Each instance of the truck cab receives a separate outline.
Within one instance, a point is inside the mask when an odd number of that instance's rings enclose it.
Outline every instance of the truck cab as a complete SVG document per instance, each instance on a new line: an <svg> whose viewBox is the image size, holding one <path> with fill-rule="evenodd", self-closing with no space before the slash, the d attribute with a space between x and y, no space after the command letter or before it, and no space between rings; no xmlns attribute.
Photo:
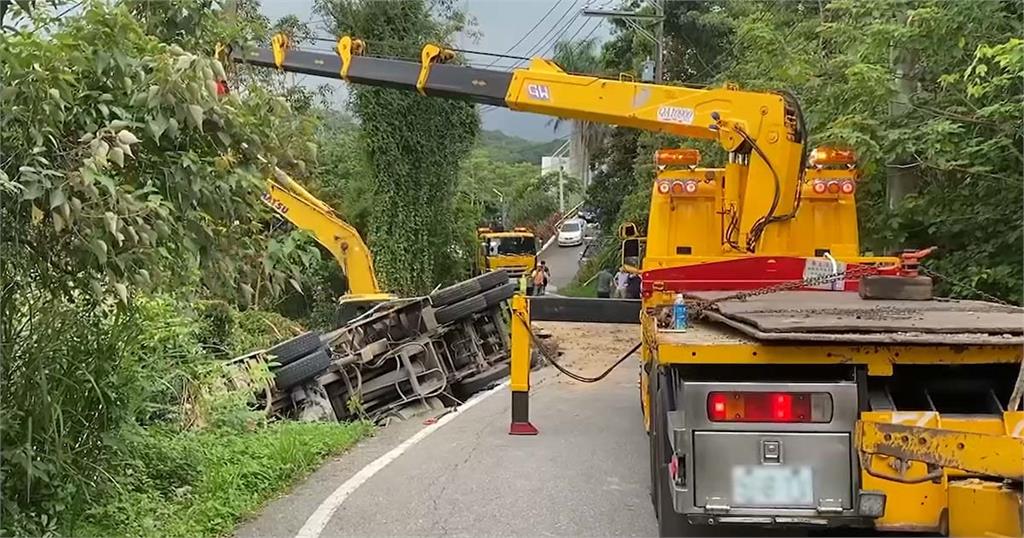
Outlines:
<svg viewBox="0 0 1024 538"><path fill-rule="evenodd" d="M477 266L481 272L504 270L508 273L510 279L515 280L535 266L538 247L535 234L524 227L515 227L511 231L495 230L491 228L483 227L477 229L479 241L479 249L477 255Z"/></svg>

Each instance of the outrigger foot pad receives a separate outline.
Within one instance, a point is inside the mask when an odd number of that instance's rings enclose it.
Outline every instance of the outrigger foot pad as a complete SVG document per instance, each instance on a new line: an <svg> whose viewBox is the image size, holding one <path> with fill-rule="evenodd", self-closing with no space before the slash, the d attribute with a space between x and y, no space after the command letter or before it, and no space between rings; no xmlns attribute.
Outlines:
<svg viewBox="0 0 1024 538"><path fill-rule="evenodd" d="M536 427L529 422L512 422L510 426L509 435L538 435L539 432Z"/></svg>

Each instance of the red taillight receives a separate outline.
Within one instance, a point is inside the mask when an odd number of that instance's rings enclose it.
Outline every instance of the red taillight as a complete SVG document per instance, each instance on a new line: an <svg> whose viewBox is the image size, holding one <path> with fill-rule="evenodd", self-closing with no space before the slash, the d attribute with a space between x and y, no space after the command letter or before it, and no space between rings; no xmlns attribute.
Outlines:
<svg viewBox="0 0 1024 538"><path fill-rule="evenodd" d="M709 395L708 412L709 419L713 421L723 421L727 420L727 411L726 404L727 396L723 393L712 393Z"/></svg>
<svg viewBox="0 0 1024 538"><path fill-rule="evenodd" d="M829 181L827 184L827 188L828 192L835 194L840 192L841 187L839 181Z"/></svg>
<svg viewBox="0 0 1024 538"><path fill-rule="evenodd" d="M855 183L852 181L844 181L841 185L841 192L844 194L852 194L855 190Z"/></svg>
<svg viewBox="0 0 1024 538"><path fill-rule="evenodd" d="M685 184L685 190L686 192L691 194L696 192L698 187L697 182L693 181L687 181Z"/></svg>
<svg viewBox="0 0 1024 538"><path fill-rule="evenodd" d="M830 422L832 415L832 401L829 393L763 392L713 392L708 395L708 419L715 422Z"/></svg>
<svg viewBox="0 0 1024 538"><path fill-rule="evenodd" d="M658 181L658 192L662 194L669 194L671 186L670 182L666 181Z"/></svg>
<svg viewBox="0 0 1024 538"><path fill-rule="evenodd" d="M826 192L827 188L825 183L821 181L815 181L813 184L813 191L818 194L823 194Z"/></svg>

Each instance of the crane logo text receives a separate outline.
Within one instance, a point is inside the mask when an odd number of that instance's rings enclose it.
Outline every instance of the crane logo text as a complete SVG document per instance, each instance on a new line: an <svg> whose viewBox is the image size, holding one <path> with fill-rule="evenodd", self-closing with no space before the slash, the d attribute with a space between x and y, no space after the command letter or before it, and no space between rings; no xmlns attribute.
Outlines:
<svg viewBox="0 0 1024 538"><path fill-rule="evenodd" d="M288 213L289 208L284 204L278 200L274 199L269 192L265 192L261 197L262 201L263 201L272 208L282 214Z"/></svg>
<svg viewBox="0 0 1024 538"><path fill-rule="evenodd" d="M657 115L658 121L662 122L675 123L689 125L693 123L695 113L694 109L670 106L662 106L658 108Z"/></svg>
<svg viewBox="0 0 1024 538"><path fill-rule="evenodd" d="M546 101L550 100L550 94L548 86L540 84L531 84L527 84L527 92L530 97L534 99Z"/></svg>

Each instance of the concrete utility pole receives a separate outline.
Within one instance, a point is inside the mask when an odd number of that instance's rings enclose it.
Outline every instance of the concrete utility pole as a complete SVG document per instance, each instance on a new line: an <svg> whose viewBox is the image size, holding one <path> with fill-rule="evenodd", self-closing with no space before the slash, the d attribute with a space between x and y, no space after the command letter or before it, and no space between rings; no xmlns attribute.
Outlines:
<svg viewBox="0 0 1024 538"><path fill-rule="evenodd" d="M567 140L563 145L552 154L552 160L557 163L558 169L558 183L559 205L559 211L563 216L565 211L564 186L564 166L561 159L569 148L571 142Z"/></svg>
<svg viewBox="0 0 1024 538"><path fill-rule="evenodd" d="M640 36L653 43L655 47L654 69L655 81L659 83L663 81L663 55L664 45L663 41L664 21L664 0L647 0L647 4L653 7L654 13L650 14L633 11L593 9L582 9L583 16L591 16L621 19ZM657 24L653 33L642 26L643 21L648 22L653 21Z"/></svg>
<svg viewBox="0 0 1024 538"><path fill-rule="evenodd" d="M907 115L911 108L911 98L917 90L917 82L913 79L918 62L918 52L905 45L901 47L894 47L891 53L891 64L895 78L895 91L889 105L890 116L894 118ZM890 209L895 209L906 196L917 191L920 181L916 160L912 155L901 154L894 157L887 167L887 201ZM901 24L907 24L907 15L905 12L898 17Z"/></svg>

